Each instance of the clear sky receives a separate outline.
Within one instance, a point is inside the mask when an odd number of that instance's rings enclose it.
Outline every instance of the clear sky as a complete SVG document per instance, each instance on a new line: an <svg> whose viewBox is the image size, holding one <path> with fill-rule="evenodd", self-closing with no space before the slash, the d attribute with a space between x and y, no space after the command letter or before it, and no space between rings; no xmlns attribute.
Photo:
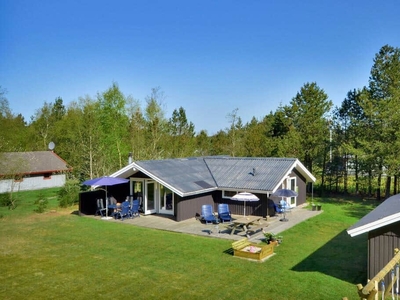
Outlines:
<svg viewBox="0 0 400 300"><path fill-rule="evenodd" d="M154 87L160 87L165 96L164 101L168 119L174 110L182 106L186 111L188 120L194 122L196 132L204 129L213 134L229 126L227 115L237 108L237 113L245 124L255 117L259 120L279 106L288 104L306 82L316 82L336 105L340 105L349 90L367 85L374 56L384 44L400 48L400 1L342 0L329 1L319 0L304 1L264 0L237 1L233 0L169 0L161 1L44 0L0 0L0 84L6 91L12 113L21 113L27 121L45 102L53 102L59 95L66 104L86 95L93 96L108 89L115 81L126 96L130 95L145 105L145 99Z"/></svg>

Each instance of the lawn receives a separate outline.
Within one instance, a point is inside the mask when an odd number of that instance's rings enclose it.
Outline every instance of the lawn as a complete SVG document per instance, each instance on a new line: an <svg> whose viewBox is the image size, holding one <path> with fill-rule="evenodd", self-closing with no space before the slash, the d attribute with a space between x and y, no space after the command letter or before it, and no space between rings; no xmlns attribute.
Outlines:
<svg viewBox="0 0 400 300"><path fill-rule="evenodd" d="M346 296L350 299L357 299L356 283L366 284L367 241L365 234L351 239L345 230L374 207L374 202L346 199L317 199L322 203L323 213L283 232L284 242L275 249L276 254L262 264L233 257L231 253L231 241L142 228L122 223L108 222L98 219L82 217L76 214L77 207L62 209L56 206L55 190L50 190L45 192L49 200L49 208L47 212L40 214L34 212L35 193L21 193L19 207L12 211L0 207L0 289L2 299L91 299L95 298L178 299L339 299Z"/></svg>

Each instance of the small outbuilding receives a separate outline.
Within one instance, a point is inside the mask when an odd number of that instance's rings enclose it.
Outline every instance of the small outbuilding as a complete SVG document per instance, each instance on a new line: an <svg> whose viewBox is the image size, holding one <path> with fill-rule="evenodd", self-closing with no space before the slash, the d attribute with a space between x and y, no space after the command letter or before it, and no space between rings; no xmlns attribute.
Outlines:
<svg viewBox="0 0 400 300"><path fill-rule="evenodd" d="M60 187L64 185L66 181L66 172L70 172L72 170L64 160L52 151L34 151L30 152L6 152L0 153L0 193L4 193L14 191L35 190L54 187Z"/></svg>
<svg viewBox="0 0 400 300"><path fill-rule="evenodd" d="M366 233L368 236L368 250L367 275L369 279L373 278L393 257L395 248L400 248L400 194L397 194L388 198L373 210L362 218L356 223L347 229L348 234L353 237ZM386 284L389 284L389 279L385 277Z"/></svg>

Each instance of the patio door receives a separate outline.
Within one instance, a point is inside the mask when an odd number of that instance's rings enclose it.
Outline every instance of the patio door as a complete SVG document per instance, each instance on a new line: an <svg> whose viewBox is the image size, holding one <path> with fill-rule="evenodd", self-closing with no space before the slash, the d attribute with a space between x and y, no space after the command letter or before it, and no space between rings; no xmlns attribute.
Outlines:
<svg viewBox="0 0 400 300"><path fill-rule="evenodd" d="M144 204L143 208L144 212L144 214L153 214L157 212L156 200L157 198L157 185L155 181L151 180L146 180L145 183L145 187Z"/></svg>
<svg viewBox="0 0 400 300"><path fill-rule="evenodd" d="M174 194L172 191L165 187L161 185L159 185L160 189L159 188L160 191L158 199L158 208L159 208L158 212L162 214L173 215L174 213Z"/></svg>
<svg viewBox="0 0 400 300"><path fill-rule="evenodd" d="M294 191L298 192L297 189L297 184L296 177L291 177L287 179L287 188ZM297 204L297 197L290 197L288 200L290 205L293 207L295 207Z"/></svg>
<svg viewBox="0 0 400 300"><path fill-rule="evenodd" d="M133 200L139 200L139 204L140 210L143 210L144 203L143 199L144 189L144 180L139 178L130 178L131 182L130 187L130 195L131 195Z"/></svg>

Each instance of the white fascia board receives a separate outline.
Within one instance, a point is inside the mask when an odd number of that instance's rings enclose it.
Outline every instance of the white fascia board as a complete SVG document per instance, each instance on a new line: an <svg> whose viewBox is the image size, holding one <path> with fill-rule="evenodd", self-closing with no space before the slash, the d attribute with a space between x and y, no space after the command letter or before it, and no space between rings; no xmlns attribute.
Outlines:
<svg viewBox="0 0 400 300"><path fill-rule="evenodd" d="M298 161L297 158L295 162L293 162L293 163L289 169L286 173L278 183L272 191L273 194L281 185L282 185L284 181L286 181L289 176L292 172L295 167L296 167Z"/></svg>
<svg viewBox="0 0 400 300"><path fill-rule="evenodd" d="M180 191L178 190L174 187L168 184L164 181L156 176L155 176L151 173L141 167L137 165L136 164L134 168L135 168L151 178L152 179L156 181L169 189L180 196L182 197L185 195Z"/></svg>
<svg viewBox="0 0 400 300"><path fill-rule="evenodd" d="M306 177L310 177L308 178L313 182L317 181L316 180L316 179L307 169L297 158L296 160L296 164L295 168L297 165L301 169L302 173L306 175Z"/></svg>
<svg viewBox="0 0 400 300"><path fill-rule="evenodd" d="M132 170L132 174L134 172L133 169L137 167L135 163L134 162L117 171L110 175L110 177L117 177L122 174L123 174L128 171L131 170Z"/></svg>
<svg viewBox="0 0 400 300"><path fill-rule="evenodd" d="M122 174L131 170L132 170L132 172L129 176L135 172L140 171L148 176L152 179L156 181L164 186L169 189L176 194L182 197L190 196L216 190L217 188L204 189L192 192L187 193L183 193L183 192L168 184L166 182L159 178L155 176L154 175L138 165L134 162L125 167L110 175L112 177L117 177Z"/></svg>
<svg viewBox="0 0 400 300"><path fill-rule="evenodd" d="M196 191L185 193L184 193L181 195L180 196L184 197L191 196L199 194L203 194L209 192L211 192L219 189L215 187L215 188L204 189Z"/></svg>
<svg viewBox="0 0 400 300"><path fill-rule="evenodd" d="M380 228L391 224L400 221L400 213L396 213L396 214L391 215L376 221L364 225L350 230L347 230L348 234L352 237L368 232L372 231L372 230Z"/></svg>

